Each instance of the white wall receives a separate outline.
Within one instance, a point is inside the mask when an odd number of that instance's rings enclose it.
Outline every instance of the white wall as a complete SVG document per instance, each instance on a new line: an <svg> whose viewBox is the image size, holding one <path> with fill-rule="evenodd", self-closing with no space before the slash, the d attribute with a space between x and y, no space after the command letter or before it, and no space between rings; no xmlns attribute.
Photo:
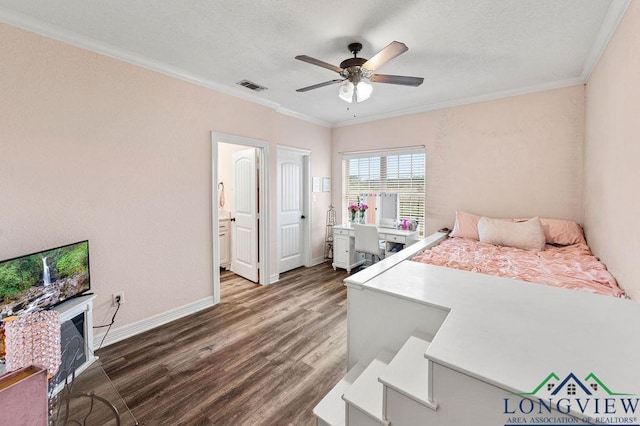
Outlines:
<svg viewBox="0 0 640 426"><path fill-rule="evenodd" d="M211 131L264 140L270 144L272 186L276 183L275 162L277 144L293 145L312 150L316 175L329 175L330 130L283 115L267 108L12 27L0 24L0 208L0 260L89 238L92 288L96 295L96 324L109 320L111 294L124 289L126 302L118 315L115 328L212 296L212 260ZM314 256L321 256L324 237L324 218L319 214L314 221ZM324 212L330 203L328 198L315 200L313 209ZM275 236L276 216L270 225ZM278 271L275 257L270 268ZM271 253L278 247L273 239Z"/></svg>
<svg viewBox="0 0 640 426"><path fill-rule="evenodd" d="M498 217L523 217L536 215L582 221L582 188L584 121L584 86L576 86L567 88L519 96L334 129L332 141L332 155L333 199L340 216L346 207L341 205L341 158L343 152L423 145L426 149L426 206L425 229L427 234L445 226L452 228L455 210L465 210L479 214Z"/></svg>
<svg viewBox="0 0 640 426"><path fill-rule="evenodd" d="M595 255L600 257L630 297L640 301L640 275L638 271L638 256L640 252L640 227L635 223L640 217L640 119L640 1L632 1L624 17L586 85L585 189L585 230L588 241Z"/></svg>

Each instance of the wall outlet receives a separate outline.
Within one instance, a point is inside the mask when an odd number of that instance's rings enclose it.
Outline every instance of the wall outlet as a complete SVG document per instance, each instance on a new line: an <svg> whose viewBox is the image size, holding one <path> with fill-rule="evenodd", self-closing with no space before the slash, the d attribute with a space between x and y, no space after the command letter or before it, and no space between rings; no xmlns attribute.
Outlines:
<svg viewBox="0 0 640 426"><path fill-rule="evenodd" d="M124 291L119 291L121 292L113 293L112 296L112 305L113 307L117 307L119 301L119 304L124 304L125 302L124 295Z"/></svg>

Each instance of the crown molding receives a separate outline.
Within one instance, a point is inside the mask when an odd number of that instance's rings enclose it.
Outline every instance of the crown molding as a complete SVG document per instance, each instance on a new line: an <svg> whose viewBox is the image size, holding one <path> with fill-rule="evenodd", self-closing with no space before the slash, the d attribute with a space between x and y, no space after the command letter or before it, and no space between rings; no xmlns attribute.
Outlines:
<svg viewBox="0 0 640 426"><path fill-rule="evenodd" d="M584 83L587 82L605 50L610 40L624 16L627 9L632 0L613 0L604 19L599 32L589 53L585 61L581 75Z"/></svg>
<svg viewBox="0 0 640 426"><path fill-rule="evenodd" d="M326 127L331 126L327 122L299 113L281 107L279 103L273 102L248 93L243 90L232 88L214 81L200 77L181 69L114 46L71 31L65 30L58 27L10 10L0 7L0 22L24 29L52 39L106 56L194 84L273 109L280 113Z"/></svg>
<svg viewBox="0 0 640 426"><path fill-rule="evenodd" d="M211 80L205 79L181 69L114 46L71 31L65 30L58 27L10 10L0 7L0 22L24 29L65 43L150 70L191 83L228 95L270 108L279 113L324 127L331 127L331 123L294 111L284 108L278 103L266 100L240 89L231 88Z"/></svg>
<svg viewBox="0 0 640 426"><path fill-rule="evenodd" d="M408 115L438 110L472 104L485 102L499 99L551 90L585 84L581 77L576 78L537 85L521 88L497 92L493 92L481 95L421 106L398 110L378 115L360 118L334 123L332 127L336 128L365 123Z"/></svg>
<svg viewBox="0 0 640 426"><path fill-rule="evenodd" d="M487 101L576 85L585 84L589 78L632 0L613 0L591 50L586 60L580 77L566 80L487 94L444 102L397 110L372 116L335 122L327 122L283 107L278 103L264 99L249 93L195 75L186 71L91 38L0 7L0 21L71 45L119 60L225 94L273 109L278 113L302 120L322 127L337 128L407 115Z"/></svg>
<svg viewBox="0 0 640 426"><path fill-rule="evenodd" d="M594 43L585 61L581 75L577 78L499 92L490 93L478 96L454 100L445 102L398 110L373 116L352 119L333 123L331 127L336 128L365 123L407 115L483 102L509 97L573 86L574 85L586 84L589 78L626 12L632 0L613 0L603 21Z"/></svg>
<svg viewBox="0 0 640 426"><path fill-rule="evenodd" d="M328 127L328 128L332 127L332 123L327 122L295 111L280 107L275 110L279 113L295 118L299 119L324 127Z"/></svg>

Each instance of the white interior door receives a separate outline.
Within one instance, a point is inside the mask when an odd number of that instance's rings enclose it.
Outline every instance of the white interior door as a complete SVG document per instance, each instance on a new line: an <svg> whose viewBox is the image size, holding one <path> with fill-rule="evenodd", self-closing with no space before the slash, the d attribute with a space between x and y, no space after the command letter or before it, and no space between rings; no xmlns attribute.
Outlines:
<svg viewBox="0 0 640 426"><path fill-rule="evenodd" d="M305 256L304 233L305 209L304 196L305 192L304 183L304 157L302 153L279 148L278 155L278 224L279 272L281 273L304 265Z"/></svg>
<svg viewBox="0 0 640 426"><path fill-rule="evenodd" d="M258 282L258 220L256 150L252 149L233 152L234 200L232 215L232 233L233 237L232 250L232 261L231 268L234 273L254 282Z"/></svg>

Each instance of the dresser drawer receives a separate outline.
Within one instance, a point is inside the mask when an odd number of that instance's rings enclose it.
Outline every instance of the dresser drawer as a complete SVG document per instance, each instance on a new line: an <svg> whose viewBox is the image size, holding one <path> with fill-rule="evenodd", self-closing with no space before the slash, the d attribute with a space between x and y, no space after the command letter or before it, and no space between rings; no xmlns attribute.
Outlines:
<svg viewBox="0 0 640 426"><path fill-rule="evenodd" d="M219 232L225 232L230 230L230 224L228 220L223 220L225 221L219 221Z"/></svg>
<svg viewBox="0 0 640 426"><path fill-rule="evenodd" d="M347 229L337 229L335 227L333 231L334 235L346 235L348 236L350 231Z"/></svg>
<svg viewBox="0 0 640 426"><path fill-rule="evenodd" d="M405 236L386 234L380 234L380 238L388 242L405 243L406 239L406 237Z"/></svg>

